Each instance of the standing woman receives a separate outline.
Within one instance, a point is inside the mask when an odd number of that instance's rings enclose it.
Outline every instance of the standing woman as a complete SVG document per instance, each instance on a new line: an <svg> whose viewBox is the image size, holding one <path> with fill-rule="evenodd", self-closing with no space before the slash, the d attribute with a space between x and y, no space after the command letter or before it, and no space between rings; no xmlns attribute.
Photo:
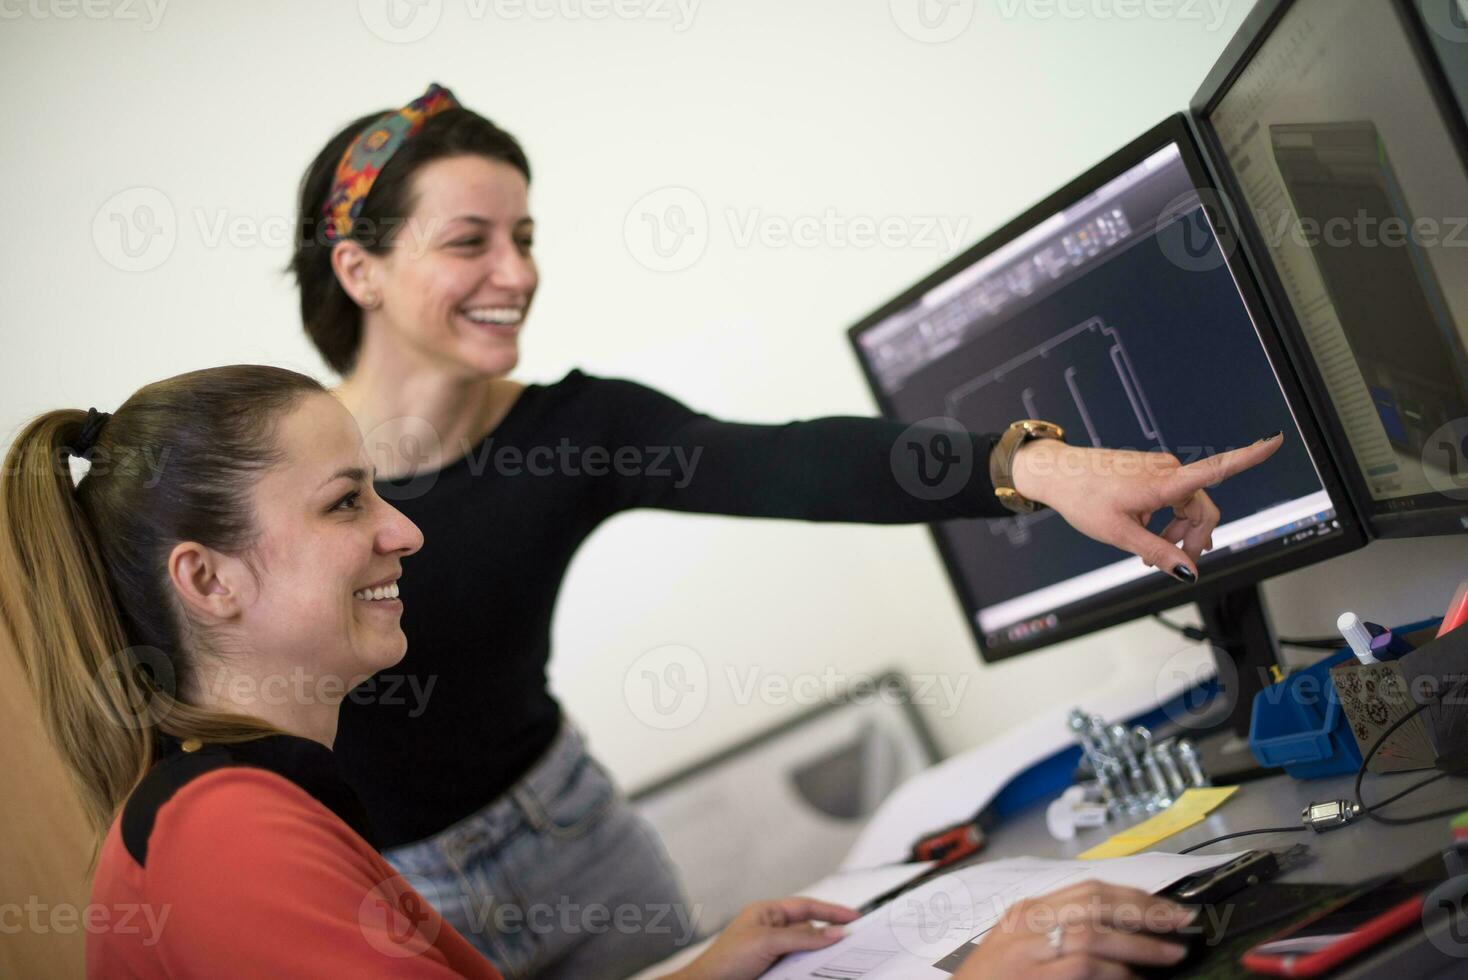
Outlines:
<svg viewBox="0 0 1468 980"><path fill-rule="evenodd" d="M329 364L344 376L337 394L389 456L376 458L381 491L424 529L428 541L404 587L409 654L400 667L408 688L433 691L424 704L343 704L338 753L386 842L388 861L425 881L424 892L508 977L624 976L672 951L679 930L653 925L686 913L664 850L593 760L546 687L550 624L557 592L576 548L608 516L638 507L724 515L874 523L907 523L1010 515L1013 508L1047 504L1079 530L1190 583L1220 515L1203 489L1270 456L1280 435L1184 467L1168 455L1072 447L1018 425L1001 436L962 435L974 471L969 486L944 500L923 500L903 489L919 479L920 453L892 453L904 425L877 419L831 418L773 426L719 422L643 385L571 372L554 385L522 384L508 378L518 360L518 340L538 285L528 201L530 165L518 141L435 85L404 109L363 116L332 136L302 178L295 272L306 331ZM573 932L493 927L506 921L528 923L547 910L594 905L625 911L641 928ZM639 450L666 446L683 467L643 468ZM1145 528L1151 513L1172 507L1176 518L1160 537Z"/></svg>

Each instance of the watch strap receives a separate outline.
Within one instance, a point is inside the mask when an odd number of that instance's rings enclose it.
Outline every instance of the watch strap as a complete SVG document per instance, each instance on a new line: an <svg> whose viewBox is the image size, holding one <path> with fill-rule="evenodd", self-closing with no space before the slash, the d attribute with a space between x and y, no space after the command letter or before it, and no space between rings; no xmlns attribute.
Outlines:
<svg viewBox="0 0 1468 980"><path fill-rule="evenodd" d="M1043 508L1043 504L1026 498L1015 489L1013 477L1013 463L1018 450L1023 444L1033 439L1042 438L1064 441L1064 431L1060 426L1042 420L1022 419L1011 424L999 437L990 454L990 474L995 493L1002 504L1015 513L1027 514Z"/></svg>

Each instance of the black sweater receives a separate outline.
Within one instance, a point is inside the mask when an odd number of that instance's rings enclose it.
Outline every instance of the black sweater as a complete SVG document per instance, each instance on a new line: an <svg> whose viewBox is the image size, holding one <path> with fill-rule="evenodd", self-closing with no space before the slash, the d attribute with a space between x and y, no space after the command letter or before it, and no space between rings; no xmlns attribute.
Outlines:
<svg viewBox="0 0 1468 980"><path fill-rule="evenodd" d="M876 523L912 523L1009 514L995 499L987 468L994 437L924 433L925 447L914 449L902 423L862 418L829 418L777 426L719 422L645 386L572 372L557 384L528 386L496 429L463 457L440 470L404 480L379 482L377 490L422 529L426 544L405 562L401 585L408 650L404 660L355 690L343 704L335 750L349 782L365 802L383 847L399 846L433 835L490 803L519 779L548 747L560 724L560 710L546 683L552 613L567 568L578 547L599 524L616 513L640 507L737 516ZM967 478L935 483L944 471L940 459L958 452L972 464Z"/></svg>

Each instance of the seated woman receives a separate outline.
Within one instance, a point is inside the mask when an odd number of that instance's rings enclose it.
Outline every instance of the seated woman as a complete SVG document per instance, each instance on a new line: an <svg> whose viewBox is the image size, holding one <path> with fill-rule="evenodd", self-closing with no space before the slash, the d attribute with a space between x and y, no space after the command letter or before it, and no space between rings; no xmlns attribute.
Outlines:
<svg viewBox="0 0 1468 980"><path fill-rule="evenodd" d="M93 903L116 912L116 928L89 934L88 973L94 977L500 976L376 850L365 810L338 773L332 751L342 698L373 674L397 663L406 651L397 586L404 560L423 544L419 529L376 495L361 435L350 413L310 378L273 367L228 367L187 374L142 388L113 415L65 409L29 423L10 450L0 493L0 604L51 735L69 765L102 840L93 885ZM1149 896L1090 885L1051 899L1089 910L1041 932L1019 915L983 944L959 976L1115 975L1123 963L1175 963L1175 951L1157 939L1115 931L1105 910L1118 902L1172 916L1174 907ZM679 978L755 978L784 953L829 945L856 913L821 901L793 898L750 906ZM91 468L73 485L70 458L87 460Z"/></svg>

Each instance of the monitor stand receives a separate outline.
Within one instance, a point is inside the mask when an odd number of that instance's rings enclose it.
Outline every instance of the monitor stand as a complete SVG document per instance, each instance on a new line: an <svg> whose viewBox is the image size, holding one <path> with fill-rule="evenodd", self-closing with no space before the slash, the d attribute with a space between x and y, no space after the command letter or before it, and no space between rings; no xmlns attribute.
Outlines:
<svg viewBox="0 0 1468 980"><path fill-rule="evenodd" d="M1205 772L1215 783L1227 785L1271 774L1277 770L1261 767L1251 754L1247 744L1255 694L1275 682L1271 670L1277 666L1277 647L1262 596L1256 584L1203 595L1197 601L1204 630L1209 636L1217 668L1220 691L1205 718L1200 718L1204 728L1195 736Z"/></svg>

